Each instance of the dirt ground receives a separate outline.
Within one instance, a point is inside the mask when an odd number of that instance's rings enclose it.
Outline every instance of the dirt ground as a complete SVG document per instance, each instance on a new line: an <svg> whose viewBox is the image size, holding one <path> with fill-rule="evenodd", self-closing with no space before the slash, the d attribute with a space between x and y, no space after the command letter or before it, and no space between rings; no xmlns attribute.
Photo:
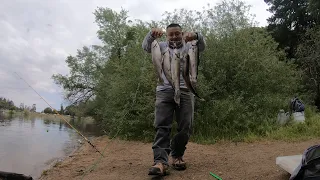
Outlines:
<svg viewBox="0 0 320 180"><path fill-rule="evenodd" d="M72 179L99 180L131 180L164 179L181 180L179 179L211 180L215 178L210 175L209 172L219 175L224 180L234 179L237 180L262 180L266 179L271 180L288 180L290 175L275 165L277 156L282 156L300 154L307 148L312 145L317 144L318 140L310 140L303 142L291 143L278 141L266 142L244 143L220 143L212 145L201 145L193 143L188 143L185 157L188 167L186 171L176 171L170 168L169 175L161 178L148 175L148 169L151 165L153 160L151 145L150 143L132 142L117 140L111 140L106 137L98 137L93 142L101 152L106 146L105 157L99 160L101 156L87 143L85 144L76 152L44 173L40 179L45 180L68 180ZM97 161L100 161L91 172L83 173L88 169Z"/></svg>

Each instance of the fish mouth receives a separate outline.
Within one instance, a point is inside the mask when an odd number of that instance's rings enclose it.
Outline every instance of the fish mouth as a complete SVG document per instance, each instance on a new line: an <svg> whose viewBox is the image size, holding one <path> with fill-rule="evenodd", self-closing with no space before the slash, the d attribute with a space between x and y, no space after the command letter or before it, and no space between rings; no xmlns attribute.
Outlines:
<svg viewBox="0 0 320 180"><path fill-rule="evenodd" d="M181 48L183 45L183 41L181 40L176 40L174 41L168 41L169 47L174 49L177 48Z"/></svg>

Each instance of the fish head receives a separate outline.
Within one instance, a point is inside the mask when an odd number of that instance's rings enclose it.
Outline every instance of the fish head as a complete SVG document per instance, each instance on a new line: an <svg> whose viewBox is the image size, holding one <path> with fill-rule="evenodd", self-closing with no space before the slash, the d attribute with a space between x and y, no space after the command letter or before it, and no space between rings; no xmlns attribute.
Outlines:
<svg viewBox="0 0 320 180"><path fill-rule="evenodd" d="M186 62L188 57L188 53L184 52L181 52L181 56L180 54L182 61L183 62L185 63Z"/></svg>
<svg viewBox="0 0 320 180"><path fill-rule="evenodd" d="M152 42L151 53L153 58L160 58L161 56L161 49L159 44L157 40L155 40Z"/></svg>
<svg viewBox="0 0 320 180"><path fill-rule="evenodd" d="M175 59L180 59L180 55L182 54L179 53L177 48L176 48L174 49L173 50L173 55Z"/></svg>
<svg viewBox="0 0 320 180"><path fill-rule="evenodd" d="M193 46L197 46L198 40L192 40L194 41L190 41L192 47Z"/></svg>

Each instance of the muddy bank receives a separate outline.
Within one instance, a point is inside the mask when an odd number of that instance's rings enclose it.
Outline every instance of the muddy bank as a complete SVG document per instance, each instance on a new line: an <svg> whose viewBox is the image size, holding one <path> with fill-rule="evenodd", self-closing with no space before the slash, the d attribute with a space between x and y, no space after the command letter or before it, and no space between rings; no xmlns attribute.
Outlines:
<svg viewBox="0 0 320 180"><path fill-rule="evenodd" d="M240 143L222 143L211 145L201 145L193 143L188 143L185 159L188 164L188 169L182 172L178 172L170 169L170 174L162 179L195 179L207 180L215 179L208 173L211 172L217 174L225 180L230 179L264 179L287 180L290 176L274 164L277 156L301 154L307 148L312 145L317 144L318 140L307 140L309 141L291 143L278 141L270 142ZM112 180L116 179L129 180L135 180L151 179L152 177L147 175L148 169L152 163L152 154L151 143L131 142L119 140L111 140L106 137L94 138L93 142L101 152L106 147L103 158L89 145L86 143L73 154L47 171L40 179L45 180L67 180L71 179L104 180ZM97 166L91 168L95 162ZM91 170L87 171L90 167Z"/></svg>
<svg viewBox="0 0 320 180"><path fill-rule="evenodd" d="M58 158L54 158L50 160L45 163L46 164L43 168L43 170L41 174L36 174L34 177L33 175L33 179L40 179L41 177L46 175L49 170L55 167L56 167L65 160L70 157L73 157L76 152L78 152L81 147L81 143L82 144L84 143L82 142L79 144L74 145L74 147L67 149L72 151L68 153L64 156Z"/></svg>

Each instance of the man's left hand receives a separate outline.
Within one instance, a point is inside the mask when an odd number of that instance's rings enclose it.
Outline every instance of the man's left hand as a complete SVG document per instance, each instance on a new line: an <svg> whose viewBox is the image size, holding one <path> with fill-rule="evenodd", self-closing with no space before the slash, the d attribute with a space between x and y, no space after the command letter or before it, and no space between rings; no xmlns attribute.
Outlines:
<svg viewBox="0 0 320 180"><path fill-rule="evenodd" d="M183 37L186 42L193 41L191 40L196 40L197 38L197 37L196 33L192 32L184 32L183 36L185 37Z"/></svg>

